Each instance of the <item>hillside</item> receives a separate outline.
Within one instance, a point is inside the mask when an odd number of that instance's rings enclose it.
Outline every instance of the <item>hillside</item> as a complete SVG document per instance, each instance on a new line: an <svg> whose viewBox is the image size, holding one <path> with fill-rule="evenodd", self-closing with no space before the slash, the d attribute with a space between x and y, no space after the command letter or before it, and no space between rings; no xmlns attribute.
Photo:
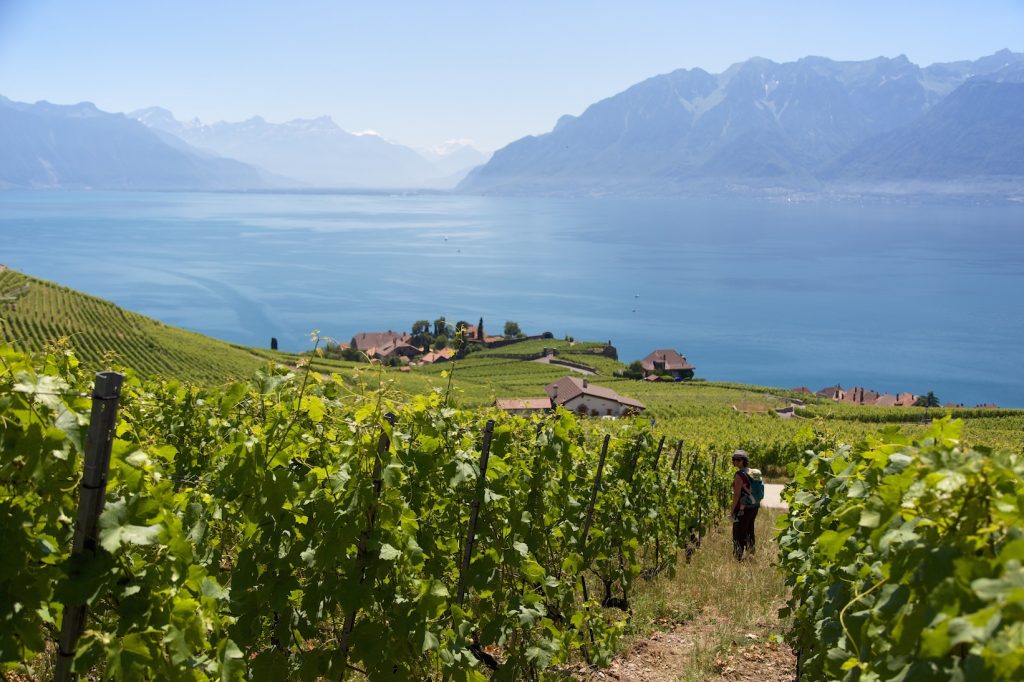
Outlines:
<svg viewBox="0 0 1024 682"><path fill-rule="evenodd" d="M96 369L124 365L146 375L160 375L198 382L221 383L233 377L248 377L267 361L246 349L162 323L153 319L123 309L107 301L8 269L0 271L0 337L25 350L35 351L64 338L86 366Z"/></svg>
<svg viewBox="0 0 1024 682"><path fill-rule="evenodd" d="M830 177L862 179L866 177L941 179L990 175L1024 176L1024 90L1024 82L1000 82L972 80L960 87L913 124L867 141L831 164L825 174Z"/></svg>

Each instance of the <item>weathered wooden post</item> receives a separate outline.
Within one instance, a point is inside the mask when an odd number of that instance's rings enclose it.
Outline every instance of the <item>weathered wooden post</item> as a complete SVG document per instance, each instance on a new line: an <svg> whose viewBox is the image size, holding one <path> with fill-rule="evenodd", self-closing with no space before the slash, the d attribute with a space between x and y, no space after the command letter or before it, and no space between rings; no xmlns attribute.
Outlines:
<svg viewBox="0 0 1024 682"><path fill-rule="evenodd" d="M114 372L103 372L96 375L92 400L92 408L84 455L84 469L80 487L80 495L72 551L72 560L82 558L87 559L95 556L97 547L97 524L104 505L109 466L124 375ZM84 630L87 614L87 604L66 604L63 614L55 676L55 682L66 682L75 678L72 667L78 640Z"/></svg>
<svg viewBox="0 0 1024 682"><path fill-rule="evenodd" d="M602 474L606 459L610 439L610 435L606 433L603 443L591 496L588 505L588 509L583 531L581 535L580 544L580 553L585 559L586 549L586 545L592 523L592 518L596 503L597 496L601 485ZM584 601L589 601L589 597L585 577L581 571L581 583Z"/></svg>
<svg viewBox="0 0 1024 682"><path fill-rule="evenodd" d="M373 497L368 508L367 517L367 524L359 539L356 557L356 568L359 575L359 586L364 583L369 562L368 541L375 525L379 498L383 484L382 472L384 456L390 448L390 439L387 433L382 429L374 455L374 464L372 472ZM341 659L340 679L344 680L348 671L348 657L351 645L351 636L358 612L358 608L354 608L346 615L339 643L339 651ZM384 418L393 427L396 421L395 414L387 413Z"/></svg>
<svg viewBox="0 0 1024 682"><path fill-rule="evenodd" d="M678 475L679 471L680 458L681 456L683 445L683 441L680 439L677 445L672 464L671 469L674 472Z"/></svg>
<svg viewBox="0 0 1024 682"><path fill-rule="evenodd" d="M688 482L692 474L695 466L697 462L699 453L699 449L695 449L693 453L689 469L686 478Z"/></svg>
<svg viewBox="0 0 1024 682"><path fill-rule="evenodd" d="M660 527L656 525L655 528L655 573L657 573L660 565ZM656 477L658 474L658 468L660 459L665 443L666 437L663 435L660 440L658 446L654 459L653 467ZM664 501L664 486L660 485L661 481L659 476L659 490L662 502Z"/></svg>
<svg viewBox="0 0 1024 682"><path fill-rule="evenodd" d="M489 457L489 452L495 424L494 420L488 420L484 429L482 448L479 463L479 474L476 491L471 507L467 533L460 570L457 592L457 604L462 604L465 595L467 575L469 571L479 513L483 500L486 484L486 475Z"/></svg>
<svg viewBox="0 0 1024 682"><path fill-rule="evenodd" d="M657 472L660 459L663 449L665 443L666 437L663 435L660 440L655 456L653 464L653 469Z"/></svg>

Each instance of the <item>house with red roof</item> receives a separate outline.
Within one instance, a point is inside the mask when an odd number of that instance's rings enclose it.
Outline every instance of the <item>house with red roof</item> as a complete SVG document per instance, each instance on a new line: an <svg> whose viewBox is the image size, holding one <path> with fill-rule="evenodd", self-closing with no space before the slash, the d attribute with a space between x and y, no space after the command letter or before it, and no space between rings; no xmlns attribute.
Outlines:
<svg viewBox="0 0 1024 682"><path fill-rule="evenodd" d="M622 416L641 412L646 408L641 402L621 395L609 388L593 385L588 379L565 376L544 388L553 403L581 415L596 416Z"/></svg>
<svg viewBox="0 0 1024 682"><path fill-rule="evenodd" d="M694 377L695 366L688 362L686 358L673 349L659 349L652 352L640 361L642 367L646 375L657 375L668 374L677 379L686 379Z"/></svg>

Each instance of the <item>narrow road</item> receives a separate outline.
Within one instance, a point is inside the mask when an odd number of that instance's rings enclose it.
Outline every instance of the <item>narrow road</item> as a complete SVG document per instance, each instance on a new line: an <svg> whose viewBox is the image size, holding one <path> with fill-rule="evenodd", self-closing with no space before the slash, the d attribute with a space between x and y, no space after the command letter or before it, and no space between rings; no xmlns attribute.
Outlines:
<svg viewBox="0 0 1024 682"><path fill-rule="evenodd" d="M784 486L781 484L775 484L765 483L765 496L762 502L762 506L777 509L788 510L788 505L781 498L781 493Z"/></svg>

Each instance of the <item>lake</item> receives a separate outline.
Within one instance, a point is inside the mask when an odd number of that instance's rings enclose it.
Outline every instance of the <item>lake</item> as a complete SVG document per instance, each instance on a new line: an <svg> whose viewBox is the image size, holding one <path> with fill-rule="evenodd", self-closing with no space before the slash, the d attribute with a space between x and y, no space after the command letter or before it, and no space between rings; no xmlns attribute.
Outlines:
<svg viewBox="0 0 1024 682"><path fill-rule="evenodd" d="M307 348L311 329L345 342L357 331L408 329L415 319L483 320L489 333L500 333L506 320L516 320L525 332L613 342L624 361L639 359L655 348L676 348L696 365L698 377L816 390L836 382L884 391L934 392L944 401L1024 406L1024 206L988 206L783 203L739 199L503 198L446 195L61 192L0 192L0 226L4 245L0 263L87 292L166 322L239 343L268 347L272 335L289 351Z"/></svg>

